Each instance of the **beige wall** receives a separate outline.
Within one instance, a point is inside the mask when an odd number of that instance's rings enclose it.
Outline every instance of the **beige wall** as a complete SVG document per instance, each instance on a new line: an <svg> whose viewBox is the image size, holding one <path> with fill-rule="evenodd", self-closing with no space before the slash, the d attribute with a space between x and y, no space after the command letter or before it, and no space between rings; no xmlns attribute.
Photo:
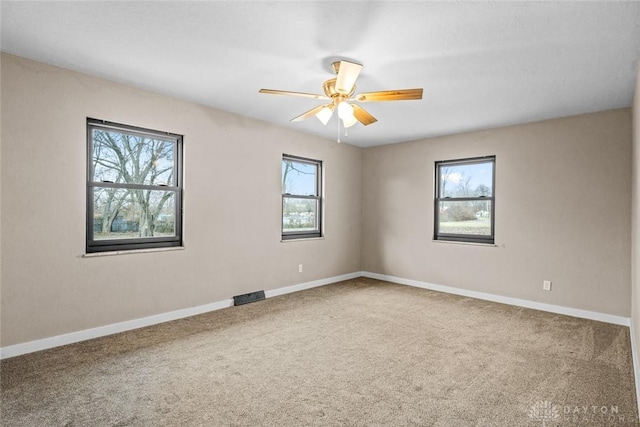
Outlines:
<svg viewBox="0 0 640 427"><path fill-rule="evenodd" d="M2 347L217 301L258 289L271 289L363 270L444 285L623 316L630 316L631 240L631 111L626 109L362 150L221 111L4 54L1 61L1 185L0 238ZM83 258L85 240L86 116L185 134L185 250L103 257ZM433 161L496 154L496 248L432 242ZM326 167L326 238L322 240L280 243L280 160L282 153L322 159ZM634 280L638 287L638 189L635 185ZM553 292L542 292L543 279L553 280ZM634 150L636 170L640 150ZM297 273L298 264L304 264L304 273ZM639 109L633 112L637 124ZM638 125L634 142L638 146Z"/></svg>
<svg viewBox="0 0 640 427"><path fill-rule="evenodd" d="M366 149L363 158L363 189L362 270L453 287L622 316L630 316L630 274L631 114L629 108L529 124ZM435 161L479 156L496 155L496 247L433 242L433 170ZM541 290L544 279L553 280L553 290L548 292Z"/></svg>
<svg viewBox="0 0 640 427"><path fill-rule="evenodd" d="M1 345L2 319L2 303L1 305L2 294L2 246L1 242L3 241L2 234L2 135L1 131L2 119L1 120L2 114L1 102L0 104L0 347ZM2 56L0 53L0 80L1 78L2 60ZM2 90L2 86L0 83L0 99L2 98L1 94Z"/></svg>
<svg viewBox="0 0 640 427"><path fill-rule="evenodd" d="M2 146L2 273L2 346L6 346L217 301L258 289L266 290L359 271L360 239L361 149L307 135L243 117L20 58L3 54L1 64L2 106L1 128ZM86 116L185 135L185 250L89 258L83 258L85 244ZM281 157L284 152L325 161L326 239L280 243L280 190ZM298 264L304 264L304 273L298 273Z"/></svg>
<svg viewBox="0 0 640 427"><path fill-rule="evenodd" d="M635 89L633 112L633 142L632 159L633 163L632 184L632 273L632 317L633 331L635 335L635 344L640 346L640 64L639 62L637 79ZM640 348L635 348L636 355L640 350Z"/></svg>

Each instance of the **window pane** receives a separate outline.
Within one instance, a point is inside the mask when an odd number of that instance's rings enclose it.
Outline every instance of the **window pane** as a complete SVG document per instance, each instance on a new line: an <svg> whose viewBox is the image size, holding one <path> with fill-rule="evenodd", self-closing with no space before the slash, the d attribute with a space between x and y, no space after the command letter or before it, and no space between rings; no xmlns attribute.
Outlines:
<svg viewBox="0 0 640 427"><path fill-rule="evenodd" d="M302 199L283 197L283 232L293 232L314 231L318 231L318 223L317 219L318 205L318 199Z"/></svg>
<svg viewBox="0 0 640 427"><path fill-rule="evenodd" d="M175 218L175 193L171 191L139 190L107 188L94 188L94 209L93 226L94 240L164 237L176 235Z"/></svg>
<svg viewBox="0 0 640 427"><path fill-rule="evenodd" d="M491 216L492 202L489 200L481 200L477 201L441 201L439 204L439 224L438 228L440 234L457 234L472 235L491 236Z"/></svg>
<svg viewBox="0 0 640 427"><path fill-rule="evenodd" d="M493 162L488 162L484 163L457 164L445 164L439 166L440 197L464 197L493 196Z"/></svg>
<svg viewBox="0 0 640 427"><path fill-rule="evenodd" d="M160 139L108 130L94 128L92 132L93 144L93 151L92 158L94 171L92 179L98 182L108 181L116 183L130 183L152 185L174 185L174 142Z"/></svg>
<svg viewBox="0 0 640 427"><path fill-rule="evenodd" d="M301 195L310 196L318 196L317 191L317 180L318 166L315 164L295 161L290 159L283 159L282 164L282 178L283 194Z"/></svg>

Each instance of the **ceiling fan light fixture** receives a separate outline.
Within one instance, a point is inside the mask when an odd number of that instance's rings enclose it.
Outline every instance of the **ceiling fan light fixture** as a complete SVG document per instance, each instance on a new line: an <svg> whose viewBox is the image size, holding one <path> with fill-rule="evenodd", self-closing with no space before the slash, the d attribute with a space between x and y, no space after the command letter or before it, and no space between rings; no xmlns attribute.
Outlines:
<svg viewBox="0 0 640 427"><path fill-rule="evenodd" d="M291 122L298 122L306 119L314 115L326 126L330 120L334 110L338 109L338 129L340 129L340 119L346 128L352 126L359 121L364 127L374 123L378 120L357 103L362 102L398 101L403 100L422 100L423 88L407 89L401 89L361 93L354 96L356 88L355 84L363 65L344 60L334 62L332 66L337 77L326 80L323 84L324 95L309 93L267 89L260 89L258 93L283 95L319 99L325 99L330 102L324 105L319 105L292 119ZM350 105L349 100L358 102Z"/></svg>
<svg viewBox="0 0 640 427"><path fill-rule="evenodd" d="M328 122L332 116L333 110L333 108L328 107L324 107L317 113L315 115L318 119L319 120L326 126Z"/></svg>
<svg viewBox="0 0 640 427"><path fill-rule="evenodd" d="M345 101L338 103L338 114L340 118L344 121L350 121L354 116L354 107Z"/></svg>
<svg viewBox="0 0 640 427"><path fill-rule="evenodd" d="M348 128L356 124L358 121L356 117L352 115L350 118L342 119L343 121L343 126L346 128Z"/></svg>

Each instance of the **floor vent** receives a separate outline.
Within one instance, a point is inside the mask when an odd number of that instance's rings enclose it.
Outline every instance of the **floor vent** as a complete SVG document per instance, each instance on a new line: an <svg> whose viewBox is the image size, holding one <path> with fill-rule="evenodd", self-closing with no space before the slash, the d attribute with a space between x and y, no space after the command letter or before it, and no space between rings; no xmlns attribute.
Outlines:
<svg viewBox="0 0 640 427"><path fill-rule="evenodd" d="M253 302L259 301L265 299L265 295L264 291L257 291L255 292L249 293L241 295L235 296L233 297L234 301L234 306L237 306Z"/></svg>

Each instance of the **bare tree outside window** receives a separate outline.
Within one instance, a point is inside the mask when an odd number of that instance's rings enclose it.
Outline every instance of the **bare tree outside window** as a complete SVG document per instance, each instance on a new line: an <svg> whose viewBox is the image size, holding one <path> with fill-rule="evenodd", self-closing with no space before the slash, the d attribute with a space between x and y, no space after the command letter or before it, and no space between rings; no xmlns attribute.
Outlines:
<svg viewBox="0 0 640 427"><path fill-rule="evenodd" d="M494 243L494 179L495 157L491 156L480 158L436 162L436 183L434 239L441 240L464 241L482 243Z"/></svg>
<svg viewBox="0 0 640 427"><path fill-rule="evenodd" d="M321 183L321 162L313 160L299 158L285 155L282 161L282 239L319 237L321 232L321 205L320 201L321 193L320 189Z"/></svg>
<svg viewBox="0 0 640 427"><path fill-rule="evenodd" d="M88 213L88 250L98 251L105 248L112 250L115 245L140 245L147 247L174 245L180 241L181 192L180 165L181 137L152 131L144 132L140 129L111 124L107 126L93 121L88 123L90 158L88 189L89 206Z"/></svg>

